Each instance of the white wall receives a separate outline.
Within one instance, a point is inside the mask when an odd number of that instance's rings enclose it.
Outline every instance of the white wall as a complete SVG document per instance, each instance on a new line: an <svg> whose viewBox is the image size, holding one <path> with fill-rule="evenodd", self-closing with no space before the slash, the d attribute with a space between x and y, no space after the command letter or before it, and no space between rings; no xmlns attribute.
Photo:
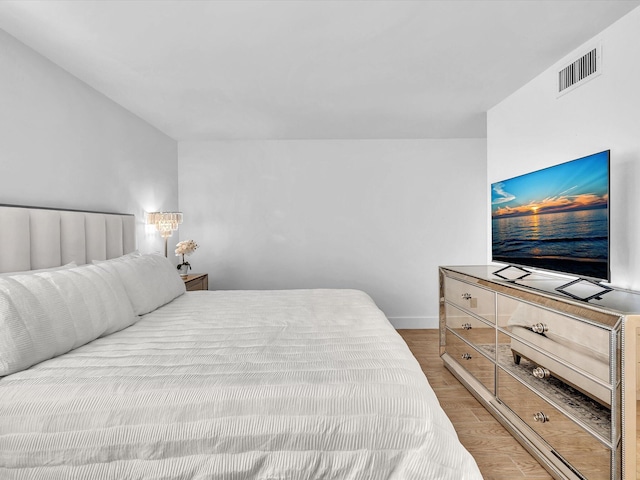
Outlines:
<svg viewBox="0 0 640 480"><path fill-rule="evenodd" d="M640 8L636 8L628 15L527 84L488 112L488 181L493 182L607 149L611 149L611 265L612 283L618 287L640 289L640 171ZM603 74L593 79L565 95L556 99L557 73L568 61L576 58L598 43L602 42Z"/></svg>
<svg viewBox="0 0 640 480"><path fill-rule="evenodd" d="M364 289L397 327L436 326L438 313L438 264L483 263L486 250L486 144L484 139L456 139L452 140L332 140L204 142L179 142L180 207L185 213L185 221L180 230L180 239L194 239L201 246L189 259L196 271L209 273L211 289L265 289L331 287Z"/></svg>
<svg viewBox="0 0 640 480"><path fill-rule="evenodd" d="M143 226L145 210L178 208L177 143L1 30L0 31L0 203L135 213L139 221L138 246L143 252L163 249L159 236Z"/></svg>

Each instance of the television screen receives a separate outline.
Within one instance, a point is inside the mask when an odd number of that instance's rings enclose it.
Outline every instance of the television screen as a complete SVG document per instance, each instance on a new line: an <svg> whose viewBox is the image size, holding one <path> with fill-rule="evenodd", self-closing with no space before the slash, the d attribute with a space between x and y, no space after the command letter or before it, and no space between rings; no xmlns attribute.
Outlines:
<svg viewBox="0 0 640 480"><path fill-rule="evenodd" d="M521 267L530 267L559 272L597 281L609 281L609 150L599 153L491 184L492 222L492 257L494 261Z"/></svg>

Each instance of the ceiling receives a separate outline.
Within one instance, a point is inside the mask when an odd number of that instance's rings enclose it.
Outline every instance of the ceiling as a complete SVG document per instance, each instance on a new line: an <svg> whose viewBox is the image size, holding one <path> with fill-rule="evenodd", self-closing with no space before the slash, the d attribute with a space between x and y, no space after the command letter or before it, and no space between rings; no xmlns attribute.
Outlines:
<svg viewBox="0 0 640 480"><path fill-rule="evenodd" d="M0 27L176 140L255 139L338 139L486 137L486 111L640 4L640 0L468 1L320 1L308 0L182 1L49 0L43 1L5 0L0 1Z"/></svg>

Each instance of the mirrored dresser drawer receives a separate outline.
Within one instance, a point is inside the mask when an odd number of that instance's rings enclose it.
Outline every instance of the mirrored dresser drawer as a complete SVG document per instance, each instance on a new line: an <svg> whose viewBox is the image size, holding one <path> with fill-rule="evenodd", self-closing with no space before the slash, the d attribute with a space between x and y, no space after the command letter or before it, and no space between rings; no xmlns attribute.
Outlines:
<svg viewBox="0 0 640 480"><path fill-rule="evenodd" d="M510 371L514 370L527 372L527 376L546 380L550 378L555 378L577 390L592 400L610 408L613 391L612 385L608 381L603 381L602 377L608 378L610 374L610 365L602 363L585 355L580 367L565 360L569 356L575 357L572 352L568 352L561 347L556 356L545 353L549 350L543 350L539 347L551 342L547 339L529 331L530 339L526 335L513 337L498 331L497 354L498 363L504 368Z"/></svg>
<svg viewBox="0 0 640 480"><path fill-rule="evenodd" d="M611 383L610 372L610 363L612 344L612 330L586 322L557 312L498 294L497 297L498 327L510 333L514 338L512 348L524 356L544 365L543 360L534 350L540 351L552 357L556 357L560 363L567 364L581 371L588 376L593 376L607 384ZM533 349L528 345L534 345Z"/></svg>
<svg viewBox="0 0 640 480"><path fill-rule="evenodd" d="M606 444L579 424L504 370L499 366L498 371L498 379L497 398L520 418L530 428L540 436L540 440L548 444L554 454L562 458L576 469L585 478L592 480L604 480L612 478L612 469L611 447Z"/></svg>
<svg viewBox="0 0 640 480"><path fill-rule="evenodd" d="M495 325L495 294L488 290L452 278L446 277L444 282L445 298L450 302L457 306L483 318Z"/></svg>
<svg viewBox="0 0 640 480"><path fill-rule="evenodd" d="M460 364L488 390L495 393L495 364L470 345L458 337L448 329L446 331L446 343L445 348L447 353Z"/></svg>
<svg viewBox="0 0 640 480"><path fill-rule="evenodd" d="M448 329L454 332L479 349L484 349L486 354L494 359L495 355L494 348L496 331L494 326L487 323L450 304L445 304L446 314L446 325Z"/></svg>

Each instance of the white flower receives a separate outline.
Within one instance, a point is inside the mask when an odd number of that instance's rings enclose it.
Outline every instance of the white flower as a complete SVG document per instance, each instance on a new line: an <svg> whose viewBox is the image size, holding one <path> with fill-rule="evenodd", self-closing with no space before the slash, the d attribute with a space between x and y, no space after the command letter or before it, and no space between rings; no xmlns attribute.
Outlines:
<svg viewBox="0 0 640 480"><path fill-rule="evenodd" d="M176 246L177 247L175 251L176 256L189 255L195 251L199 247L194 240L186 240L178 243Z"/></svg>

